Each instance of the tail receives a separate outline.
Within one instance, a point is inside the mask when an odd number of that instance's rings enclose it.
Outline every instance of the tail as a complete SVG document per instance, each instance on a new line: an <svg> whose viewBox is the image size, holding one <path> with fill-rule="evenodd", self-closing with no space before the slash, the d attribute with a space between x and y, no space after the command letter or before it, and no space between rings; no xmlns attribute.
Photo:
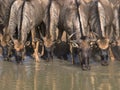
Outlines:
<svg viewBox="0 0 120 90"><path fill-rule="evenodd" d="M18 40L22 39L21 38L21 29L22 27L23 15L25 3L27 1L31 1L29 0L24 0L22 5L21 8L20 18L20 22L18 30Z"/></svg>

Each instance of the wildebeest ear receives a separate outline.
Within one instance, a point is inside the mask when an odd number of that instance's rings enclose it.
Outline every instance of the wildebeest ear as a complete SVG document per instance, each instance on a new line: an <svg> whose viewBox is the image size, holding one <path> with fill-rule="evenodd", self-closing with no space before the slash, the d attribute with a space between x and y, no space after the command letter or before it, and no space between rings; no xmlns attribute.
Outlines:
<svg viewBox="0 0 120 90"><path fill-rule="evenodd" d="M118 42L116 41L112 41L111 43L110 41L110 46L117 46L118 44Z"/></svg>
<svg viewBox="0 0 120 90"><path fill-rule="evenodd" d="M19 42L16 38L15 40L13 40L14 45L19 44Z"/></svg>
<svg viewBox="0 0 120 90"><path fill-rule="evenodd" d="M107 49L109 46L109 39L100 39L96 41L98 42L97 43L100 49Z"/></svg>

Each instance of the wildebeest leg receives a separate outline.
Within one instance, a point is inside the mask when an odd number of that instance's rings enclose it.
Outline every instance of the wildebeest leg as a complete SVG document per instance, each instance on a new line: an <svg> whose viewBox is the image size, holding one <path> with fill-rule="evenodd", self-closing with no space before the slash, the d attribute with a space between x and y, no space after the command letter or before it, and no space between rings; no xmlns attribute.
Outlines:
<svg viewBox="0 0 120 90"><path fill-rule="evenodd" d="M72 64L75 64L74 57L74 52L73 47L70 43L70 49L72 61Z"/></svg>
<svg viewBox="0 0 120 90"><path fill-rule="evenodd" d="M8 55L7 57L8 53L8 51L7 53L8 49L7 46L3 46L3 56L5 61L9 60L8 59Z"/></svg>
<svg viewBox="0 0 120 90"><path fill-rule="evenodd" d="M53 56L54 54L53 53L54 47L52 46L50 54L51 59L53 62Z"/></svg>
<svg viewBox="0 0 120 90"><path fill-rule="evenodd" d="M13 42L14 38L15 32L17 26L16 23L15 24L13 17L14 19L14 15L10 17L8 28L3 29L5 30L4 32L4 36L3 40L4 38L3 42L6 42L7 45L7 42L10 40L7 40L7 37L11 36L10 37L9 39L11 38ZM9 54L8 56L9 52L9 47L5 45L4 47L3 45L3 56L5 56L5 58L9 58Z"/></svg>
<svg viewBox="0 0 120 90"><path fill-rule="evenodd" d="M34 49L35 47L35 29L33 29L32 31L31 29L32 39L32 45Z"/></svg>
<svg viewBox="0 0 120 90"><path fill-rule="evenodd" d="M0 34L0 43L2 47L3 51L2 49L3 52L2 53L5 61L9 59L8 56L8 46L6 40L5 39L7 38L4 38L4 35Z"/></svg>
<svg viewBox="0 0 120 90"><path fill-rule="evenodd" d="M114 12L114 20L115 18L114 23L116 25L113 25L114 31L115 29L116 37L116 41L118 39L120 35L120 30L119 32L120 29L119 22L120 24L119 19L119 14L118 9L115 9ZM115 27L115 28L114 29L114 27Z"/></svg>
<svg viewBox="0 0 120 90"><path fill-rule="evenodd" d="M47 61L51 61L49 60L53 61L53 48L49 48L52 50L47 50L47 54L48 56Z"/></svg>
<svg viewBox="0 0 120 90"><path fill-rule="evenodd" d="M82 62L81 53L80 51L78 56L79 56L80 65L82 66Z"/></svg>
<svg viewBox="0 0 120 90"><path fill-rule="evenodd" d="M9 47L8 45L8 57L11 57L12 55L12 48L13 48L11 44ZM10 59L7 60L12 61Z"/></svg>
<svg viewBox="0 0 120 90"><path fill-rule="evenodd" d="M36 33L35 34L35 29L33 29L31 30L32 38L32 45L34 50L33 57L34 57L36 62L39 62L38 50L39 46L39 41L35 41L35 37Z"/></svg>
<svg viewBox="0 0 120 90"><path fill-rule="evenodd" d="M39 45L39 41L37 41L36 44L36 46L34 50L35 60L36 62L40 62L38 52Z"/></svg>
<svg viewBox="0 0 120 90"><path fill-rule="evenodd" d="M31 30L32 38L32 47L33 45L34 52L33 56L34 56L36 62L40 62L39 61L38 49L39 47L39 41L37 41L39 40L35 41L35 36L36 32L35 34L35 29L33 29Z"/></svg>

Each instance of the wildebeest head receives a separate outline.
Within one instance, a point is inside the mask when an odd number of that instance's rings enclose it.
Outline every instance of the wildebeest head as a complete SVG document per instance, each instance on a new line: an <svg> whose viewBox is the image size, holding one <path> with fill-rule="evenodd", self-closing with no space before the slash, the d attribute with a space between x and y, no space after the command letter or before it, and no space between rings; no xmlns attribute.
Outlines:
<svg viewBox="0 0 120 90"><path fill-rule="evenodd" d="M109 43L109 39L105 39L104 38L97 40L98 49L99 47L101 54L100 52L101 60L101 64L104 65L108 65L108 58L109 60L108 55Z"/></svg>
<svg viewBox="0 0 120 90"><path fill-rule="evenodd" d="M45 48L47 52L47 57L49 58L47 58L49 62L50 59L53 60L53 52L55 45L54 46L55 42L51 40L49 39L51 38L44 37L43 39Z"/></svg>
<svg viewBox="0 0 120 90"><path fill-rule="evenodd" d="M109 54L108 56L109 52L109 48L111 44L109 39L105 38L102 38L94 41L90 41L92 42L90 43L93 49L95 49L99 50L100 54L99 52L101 59L101 64L105 66L106 65L108 65L108 61L109 57L108 58Z"/></svg>
<svg viewBox="0 0 120 90"><path fill-rule="evenodd" d="M54 54L56 56L61 59L63 59L67 60L68 59L67 56L70 52L70 47L68 43L64 41L62 41L58 43L55 43Z"/></svg>
<svg viewBox="0 0 120 90"><path fill-rule="evenodd" d="M77 48L78 53L80 61L81 66L83 70L89 70L90 68L89 64L90 52L90 47L89 40L87 36L85 36L81 37L79 40L73 41L71 42L72 46Z"/></svg>
<svg viewBox="0 0 120 90"><path fill-rule="evenodd" d="M81 55L80 54L81 58L81 62L82 68L83 70L87 70L88 69L89 71L90 67L89 65L90 51L90 46L88 37L85 36L81 37L80 41L81 39L81 43L78 44L81 52L79 52Z"/></svg>
<svg viewBox="0 0 120 90"><path fill-rule="evenodd" d="M25 46L30 44L30 42L29 41L24 44L19 41L20 40L14 40L14 44L15 54L16 61L18 61L18 62L24 59L25 47Z"/></svg>
<svg viewBox="0 0 120 90"><path fill-rule="evenodd" d="M3 52L2 53L5 60L8 60L9 56L8 57L9 52L8 52L10 47L9 44L10 40L8 35L6 35L0 34L0 44L3 50Z"/></svg>
<svg viewBox="0 0 120 90"><path fill-rule="evenodd" d="M18 61L18 62L22 60L22 51L24 47L24 45L20 42L18 40L14 40L14 44L15 54L16 61Z"/></svg>

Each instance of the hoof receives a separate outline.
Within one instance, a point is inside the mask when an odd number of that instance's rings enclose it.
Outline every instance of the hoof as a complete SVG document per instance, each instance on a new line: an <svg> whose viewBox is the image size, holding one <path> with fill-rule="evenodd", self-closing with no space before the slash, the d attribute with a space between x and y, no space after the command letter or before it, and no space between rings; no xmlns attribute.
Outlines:
<svg viewBox="0 0 120 90"><path fill-rule="evenodd" d="M91 66L87 66L88 70L91 70Z"/></svg>
<svg viewBox="0 0 120 90"><path fill-rule="evenodd" d="M49 62L51 60L48 58L47 57L46 62Z"/></svg>
<svg viewBox="0 0 120 90"><path fill-rule="evenodd" d="M47 62L52 61L53 61L53 57L48 57L46 60Z"/></svg>
<svg viewBox="0 0 120 90"><path fill-rule="evenodd" d="M23 61L21 60L16 60L17 64L23 64Z"/></svg>
<svg viewBox="0 0 120 90"><path fill-rule="evenodd" d="M39 63L40 61L41 60L37 59L34 61Z"/></svg>
<svg viewBox="0 0 120 90"><path fill-rule="evenodd" d="M73 66L75 63L75 61L72 61Z"/></svg>
<svg viewBox="0 0 120 90"><path fill-rule="evenodd" d="M9 61L9 58L4 58L4 61Z"/></svg>
<svg viewBox="0 0 120 90"><path fill-rule="evenodd" d="M103 66L108 66L109 65L108 61L102 61L101 64Z"/></svg>
<svg viewBox="0 0 120 90"><path fill-rule="evenodd" d="M89 66L85 65L82 65L82 70L86 71L91 69L92 68L88 65Z"/></svg>
<svg viewBox="0 0 120 90"><path fill-rule="evenodd" d="M84 64L82 67L82 70L87 71L87 68Z"/></svg>
<svg viewBox="0 0 120 90"><path fill-rule="evenodd" d="M19 64L22 65L23 65L23 61L20 61Z"/></svg>

